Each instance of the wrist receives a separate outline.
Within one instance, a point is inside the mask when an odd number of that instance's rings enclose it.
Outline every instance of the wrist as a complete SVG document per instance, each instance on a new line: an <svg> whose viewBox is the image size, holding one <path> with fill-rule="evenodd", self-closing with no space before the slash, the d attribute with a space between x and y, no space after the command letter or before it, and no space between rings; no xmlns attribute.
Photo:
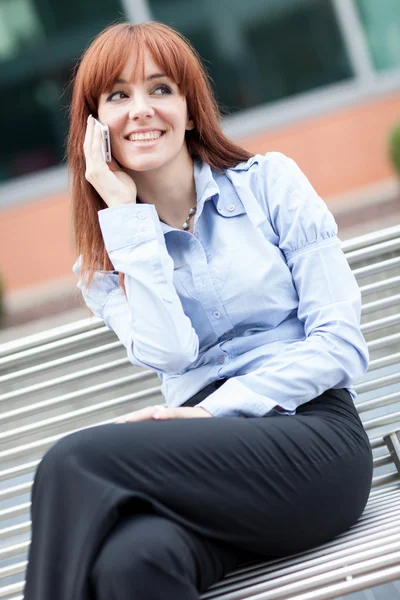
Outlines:
<svg viewBox="0 0 400 600"><path fill-rule="evenodd" d="M107 205L109 208L123 205L136 204L136 199L118 199L112 198L114 199L107 203Z"/></svg>

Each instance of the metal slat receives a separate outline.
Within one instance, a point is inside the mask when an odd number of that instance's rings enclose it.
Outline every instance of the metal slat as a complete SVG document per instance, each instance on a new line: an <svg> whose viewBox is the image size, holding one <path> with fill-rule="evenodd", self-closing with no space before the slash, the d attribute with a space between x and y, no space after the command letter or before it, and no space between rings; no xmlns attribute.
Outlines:
<svg viewBox="0 0 400 600"><path fill-rule="evenodd" d="M0 579L4 579L11 576L15 575L19 575L24 573L26 569L27 565L27 561L22 561L24 562L19 562L7 567L1 568L0 569Z"/></svg>
<svg viewBox="0 0 400 600"><path fill-rule="evenodd" d="M22 398L29 395L56 387L65 383L76 382L94 375L105 373L126 365L130 364L128 358L118 359L119 360L110 361L66 375L60 376L56 378L43 381L37 384L32 385L9 392L0 395L0 403L3 402L9 401L15 398ZM3 417L0 413L0 419Z"/></svg>
<svg viewBox="0 0 400 600"><path fill-rule="evenodd" d="M88 358L92 358L105 353L109 354L114 350L122 347L122 343L119 341L114 342L98 346L57 359L46 362L40 362L39 364L0 376L0 384L8 383L12 381L29 377L36 375L45 371L50 371L60 367L72 364L75 362L80 362Z"/></svg>
<svg viewBox="0 0 400 600"><path fill-rule="evenodd" d="M382 273L395 268L400 267L400 256L395 257L378 262L354 269L352 271L355 277L358 279L365 277L369 277L373 276L377 274L381 275Z"/></svg>
<svg viewBox="0 0 400 600"><path fill-rule="evenodd" d="M346 258L350 265L352 265L360 261L366 261L372 258L386 254L390 253L394 253L400 249L400 237L398 237L366 247L356 250L346 252Z"/></svg>
<svg viewBox="0 0 400 600"><path fill-rule="evenodd" d="M370 438L370 444L372 449L377 449L383 447L383 446L386 447L386 444L383 438L383 436L384 435L373 438Z"/></svg>
<svg viewBox="0 0 400 600"><path fill-rule="evenodd" d="M279 600L283 598L286 600L315 597L320 599L324 596L318 596L318 590L333 584L340 585L343 580L353 581L356 576L365 574L373 570L379 570L397 565L399 574L400 570L399 562L400 552L393 552L384 557L379 557L363 561L356 565L352 565L348 567L339 567L333 572L328 572L323 574L306 577L300 582L288 584L278 578L274 582L274 589L269 589L273 583L259 584L255 586L246 586L246 600ZM238 600L243 597L242 590L239 589L236 593L233 591L227 593L230 595L220 594L217 596L225 599ZM213 594L208 594L201 597L204 598L212 598ZM307 595L316 592L317 595L313 596Z"/></svg>
<svg viewBox="0 0 400 600"><path fill-rule="evenodd" d="M399 478L397 470L392 473L378 476L374 476L374 477L372 481L372 488L385 485L392 483L397 482Z"/></svg>
<svg viewBox="0 0 400 600"><path fill-rule="evenodd" d="M392 464L392 458L390 454L387 454L376 458L374 458L373 463L374 468L382 467L383 466Z"/></svg>
<svg viewBox="0 0 400 600"><path fill-rule="evenodd" d="M389 297L370 302L363 305L362 304L361 313L363 317L368 314L378 311L384 310L388 308L391 308L400 306L400 294L396 294L398 295L393 295Z"/></svg>
<svg viewBox="0 0 400 600"><path fill-rule="evenodd" d="M365 285L360 287L361 294L363 298L371 294L373 294L390 289L399 285L400 285L400 276L396 276L385 280L380 281Z"/></svg>
<svg viewBox="0 0 400 600"><path fill-rule="evenodd" d="M224 589L225 593L227 590L242 587L249 584L256 584L260 582L268 580L270 574L277 578L295 573L302 574L304 568L313 568L323 566L324 568L328 559L336 560L338 559L345 560L347 556L354 552L352 547L348 547L342 551L333 552L332 557L326 553L310 560L307 556L300 555L293 559L289 559L277 561L272 561L268 563L258 563L254 566L252 565L243 567L232 573L226 576L224 580L214 585L211 591L206 594L207 597L213 597ZM379 540L376 539L366 543L363 549L373 548L380 545ZM384 539L390 540L391 535Z"/></svg>
<svg viewBox="0 0 400 600"><path fill-rule="evenodd" d="M368 372L382 368L400 363L400 352L394 354L390 354L387 356L372 360L369 364L368 368Z"/></svg>
<svg viewBox="0 0 400 600"><path fill-rule="evenodd" d="M157 380L155 373L150 371L144 371L109 381L76 391L72 392L53 398L17 409L5 412L0 417L0 424L3 422L12 422L17 418L23 416L32 416L43 411L44 409L57 407L72 401L81 400L85 398L96 397L97 394L106 391L110 391L116 388L122 387L130 383L133 384L151 379Z"/></svg>
<svg viewBox="0 0 400 600"><path fill-rule="evenodd" d="M400 372L379 378L373 379L357 385L355 387L357 394L365 393L365 392L374 390L379 388L384 387L395 384L400 382Z"/></svg>
<svg viewBox="0 0 400 600"><path fill-rule="evenodd" d="M395 423L400 423L400 412L390 413L386 415L369 420L363 422L364 428L367 430L374 428L376 428Z"/></svg>
<svg viewBox="0 0 400 600"><path fill-rule="evenodd" d="M30 358L41 359L44 355L53 354L58 350L64 350L70 347L74 347L84 342L96 340L107 334L108 335L113 335L109 329L105 326L97 329L85 331L77 335L66 338L62 338L54 342L51 342L42 346L21 351L15 354L6 355L0 358L0 368L9 368L20 362L26 361Z"/></svg>
<svg viewBox="0 0 400 600"><path fill-rule="evenodd" d="M17 583L19 584L14 584L0 588L0 598L8 598L9 595L18 593L23 591L24 584L22 583Z"/></svg>
<svg viewBox="0 0 400 600"><path fill-rule="evenodd" d="M392 327L400 324L400 314L395 314L366 323L361 326L361 330L364 335L373 332L389 327Z"/></svg>
<svg viewBox="0 0 400 600"><path fill-rule="evenodd" d="M30 492L32 485L32 481L25 483L13 486L14 487L8 487L4 489L0 489L0 501L25 494Z"/></svg>
<svg viewBox="0 0 400 600"><path fill-rule="evenodd" d="M30 541L25 541L20 543L5 547L6 548L0 548L0 560L8 559L26 553L30 545Z"/></svg>
<svg viewBox="0 0 400 600"><path fill-rule="evenodd" d="M89 406L66 413L35 423L19 427L13 430L7 431L2 434L1 443L5 446L5 442L10 443L16 442L21 435L38 432L44 432L58 425L65 423L69 425L83 418L115 407L122 406L127 403L144 399L150 397L160 395L160 386L147 389L138 392L134 392L116 399L109 400L98 404ZM67 433L62 433L59 437L64 437ZM111 388L114 387L117 382L113 382ZM72 429L69 433L73 433L76 430ZM0 459L3 455L3 452L0 452Z"/></svg>
<svg viewBox="0 0 400 600"><path fill-rule="evenodd" d="M40 460L35 460L18 466L0 471L0 482L30 473L36 470Z"/></svg>
<svg viewBox="0 0 400 600"><path fill-rule="evenodd" d="M395 580L400 574L400 567L394 567L381 569L375 572L355 578L350 575L346 582L340 583L327 587L322 590L317 590L311 593L307 593L286 598L285 600L335 600L338 595L347 594L368 588L377 586ZM264 597L246 597L246 600L268 600Z"/></svg>
<svg viewBox="0 0 400 600"><path fill-rule="evenodd" d="M343 251L347 254L356 250L358 250L390 240L400 236L400 225L396 225L394 226L367 233L342 242L341 246Z"/></svg>
<svg viewBox="0 0 400 600"><path fill-rule="evenodd" d="M6 528L0 529L0 540L9 539L7 538L13 537L27 533L30 533L31 523L30 521L26 521L26 522Z"/></svg>
<svg viewBox="0 0 400 600"><path fill-rule="evenodd" d="M0 345L0 358L13 354L32 349L41 345L57 341L66 337L82 333L95 328L104 327L103 321L96 317L89 317L91 318L83 319L41 332L30 335L17 340L7 342Z"/></svg>
<svg viewBox="0 0 400 600"><path fill-rule="evenodd" d="M356 402L356 407L361 416L363 412L372 410L400 402L400 391L387 395L366 401Z"/></svg>
<svg viewBox="0 0 400 600"><path fill-rule="evenodd" d="M10 460L25 454L30 454L34 451L44 452L49 446L65 436L86 428L90 426L103 425L115 422L115 418L112 418L81 427L72 429L69 431L53 435L45 439L42 439L16 447L11 448L6 450L0 451L0 460ZM156 395L160 392L158 387L127 395L117 399L103 403L102 408L106 403L109 407L113 407L119 404L129 402L127 401L141 400L147 396ZM74 412L74 417L68 417L66 421L78 419L89 413L95 412L99 405ZM16 430L13 431L14 435Z"/></svg>
<svg viewBox="0 0 400 600"><path fill-rule="evenodd" d="M9 519L29 513L30 509L30 502L29 502L22 504L5 509L0 510L0 521L2 520Z"/></svg>
<svg viewBox="0 0 400 600"><path fill-rule="evenodd" d="M276 574L264 575L264 580L257 583L247 582L246 589L246 593L251 597L262 593L264 598L272 599L281 598L290 598L292 593L297 593L309 587L313 588L315 583L327 585L338 579L341 580L356 570L359 572L359 565L365 565L375 561L381 564L382 555L386 552L382 547L371 550L362 551L344 558L334 559L328 562L329 559L321 565L310 567L305 566L299 571L287 575L280 572ZM388 544L388 556L394 559L399 553L399 544L397 543ZM232 598L239 598L240 596L234 594L234 589L232 589L233 594ZM206 597L213 598L212 593ZM357 560L357 566L353 565Z"/></svg>
<svg viewBox="0 0 400 600"><path fill-rule="evenodd" d="M380 350L389 346L398 345L400 342L400 333L396 333L391 335L376 339L367 342L368 348L370 352L377 351L375 350Z"/></svg>

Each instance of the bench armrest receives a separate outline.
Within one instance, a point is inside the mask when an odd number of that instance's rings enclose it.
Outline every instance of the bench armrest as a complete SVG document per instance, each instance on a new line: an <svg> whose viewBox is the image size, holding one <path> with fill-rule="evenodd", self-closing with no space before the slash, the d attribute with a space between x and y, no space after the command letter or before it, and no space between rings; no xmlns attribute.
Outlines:
<svg viewBox="0 0 400 600"><path fill-rule="evenodd" d="M400 475L400 430L396 430L385 435L383 439L388 447L390 453L393 461Z"/></svg>

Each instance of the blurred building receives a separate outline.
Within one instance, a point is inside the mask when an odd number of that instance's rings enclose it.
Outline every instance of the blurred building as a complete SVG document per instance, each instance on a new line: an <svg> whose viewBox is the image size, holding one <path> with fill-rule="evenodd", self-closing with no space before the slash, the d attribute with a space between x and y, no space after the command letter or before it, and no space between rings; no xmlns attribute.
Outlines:
<svg viewBox="0 0 400 600"><path fill-rule="evenodd" d="M68 85L74 64L95 34L113 21L124 18L134 21L156 19L174 26L190 39L202 56L215 84L215 90L223 112L230 115L223 121L226 132L251 151L262 153L272 150L282 151L295 159L335 214L343 237L399 221L398 186L388 159L387 142L392 125L400 118L400 0L117 0L0 0L0 92L2 100L0 162L0 274L6 286L11 323L77 306L79 302L71 269L74 258L71 230L67 172L64 162L70 92Z"/></svg>

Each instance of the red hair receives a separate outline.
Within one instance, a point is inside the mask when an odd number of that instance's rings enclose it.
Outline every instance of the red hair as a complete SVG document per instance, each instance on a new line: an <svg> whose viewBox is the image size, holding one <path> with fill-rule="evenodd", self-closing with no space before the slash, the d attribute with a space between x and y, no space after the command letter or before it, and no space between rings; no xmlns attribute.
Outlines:
<svg viewBox="0 0 400 600"><path fill-rule="evenodd" d="M82 256L81 272L89 284L96 269L111 270L113 267L106 251L99 226L97 212L107 206L93 187L85 178L86 165L83 149L88 114L96 116L100 96L111 89L134 50L136 54L135 76L144 76L144 51L148 50L156 63L170 79L175 82L186 99L188 112L194 123L194 129L186 132L186 143L191 157L206 162L213 169L221 172L249 159L252 154L229 140L222 131L220 124L220 113L206 72L197 53L186 39L178 32L166 25L156 22L147 22L139 24L121 23L112 25L99 34L85 52L77 68L73 81L74 87L70 112L70 130L68 142L68 162L72 177L72 216L77 254Z"/></svg>

